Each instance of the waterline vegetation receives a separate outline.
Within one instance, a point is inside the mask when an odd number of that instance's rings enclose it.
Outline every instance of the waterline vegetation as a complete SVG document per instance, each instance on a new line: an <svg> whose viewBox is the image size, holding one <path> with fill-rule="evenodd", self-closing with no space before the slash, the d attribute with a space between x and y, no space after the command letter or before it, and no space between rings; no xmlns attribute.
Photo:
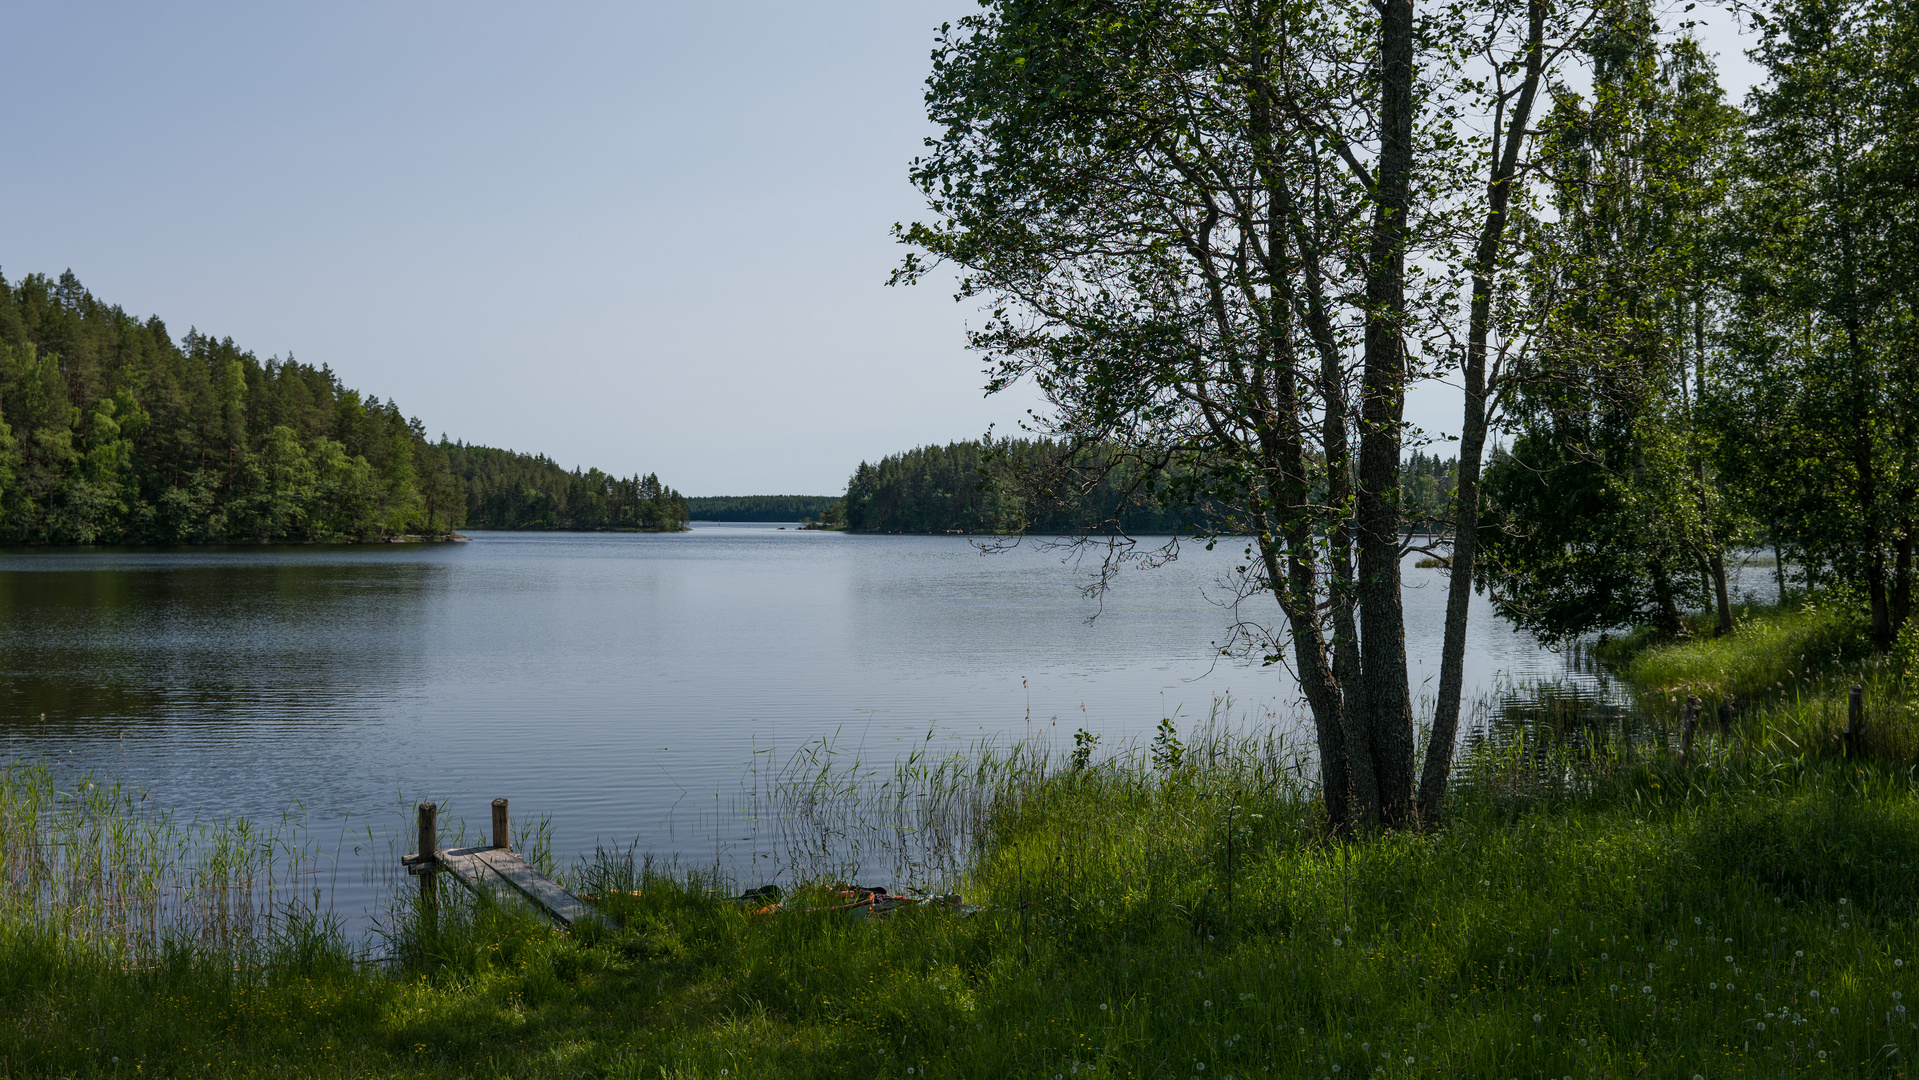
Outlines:
<svg viewBox="0 0 1919 1080"><path fill-rule="evenodd" d="M1462 1075L1737 1076L1823 1067L1851 1075L1905 1075L1919 1036L1908 1010L1919 951L1919 796L1909 755L1916 721L1902 696L1874 698L1871 741L1852 757L1830 736L1834 707L1860 679L1891 694L1894 672L1867 647L1871 625L1838 604L1744 611L1731 638L1606 646L1648 704L1633 714L1601 699L1546 695L1498 708L1465 748L1442 828L1329 840L1310 765L1285 739L1207 724L1140 746L1057 755L1025 749L968 763L921 760L864 779L818 756L774 778L775 812L794 836L822 836L819 861L793 881L781 911L729 901L746 884L607 851L572 866L568 883L595 896L622 927L562 934L516 906L447 893L432 932L399 907L374 965L320 919L291 917L226 938L201 932L219 906L183 907L142 936L78 931L117 894L102 882L150 880L84 853L172 850L159 840L97 842L81 829L43 836L21 808L51 806L45 779L5 786L9 874L40 850L83 852L37 906L11 887L0 939L0 1051L14 1075L840 1076L856 1070L934 1076ZM876 814L928 890L961 892L973 913L932 905L856 922L832 907L833 830ZM1688 693L1719 701L1686 764L1677 761L1674 700Z"/></svg>

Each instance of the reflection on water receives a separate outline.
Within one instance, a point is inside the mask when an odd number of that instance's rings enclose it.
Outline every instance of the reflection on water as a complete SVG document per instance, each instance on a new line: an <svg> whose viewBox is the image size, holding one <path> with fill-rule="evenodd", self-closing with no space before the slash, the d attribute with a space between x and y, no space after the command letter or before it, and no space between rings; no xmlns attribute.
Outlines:
<svg viewBox="0 0 1919 1080"><path fill-rule="evenodd" d="M493 796L508 796L522 820L549 817L561 863L600 841L739 867L755 856L761 829L728 807L818 739L877 762L913 749L938 756L987 741L1066 740L1080 726L1104 735L1107 746L1149 734L1161 717L1203 718L1229 693L1243 722L1287 722L1300 714L1284 671L1219 658L1232 616L1217 603L1232 554L1189 547L1173 565L1124 575L1100 609L1080 594L1087 574L1056 551L1029 546L989 556L959 537L871 537L723 525L680 535L477 534L472 544L333 548L38 552L0 554L0 736L8 753L114 774L192 817L232 811L268 817L298 805L315 835L334 835L345 859L370 859L416 798L438 799L445 820L479 822ZM1466 695L1564 670L1564 662L1498 622L1482 602L1473 612ZM1435 687L1445 588L1438 571L1407 568L1408 643L1419 688Z"/></svg>

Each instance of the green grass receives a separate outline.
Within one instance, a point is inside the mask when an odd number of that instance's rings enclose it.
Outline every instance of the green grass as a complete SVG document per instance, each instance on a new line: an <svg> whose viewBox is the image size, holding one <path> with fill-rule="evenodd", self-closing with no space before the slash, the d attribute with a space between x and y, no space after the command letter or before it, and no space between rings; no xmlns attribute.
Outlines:
<svg viewBox="0 0 1919 1080"><path fill-rule="evenodd" d="M821 889L799 890L778 913L726 901L736 884L605 855L570 872L624 927L558 934L524 911L448 891L435 930L402 918L386 943L398 966L358 964L325 923L285 917L253 944L116 950L12 908L0 929L0 1075L843 1077L856 1075L956 1077L1543 1077L1906 1076L1919 1036L1906 1005L1919 986L1919 789L1907 760L1841 757L1807 736L1812 698L1776 687L1770 700L1702 733L1692 766L1681 769L1657 738L1602 740L1571 713L1542 712L1522 734L1480 745L1463 764L1447 824L1427 833L1328 843L1285 747L1269 739L1201 732L1174 769L1128 753L1081 770L1026 755L943 774L948 804L978 814L963 891L973 915L933 905L880 919L849 919ZM1747 633L1773 651L1818 638L1797 613L1750 613L1739 636L1641 650L1649 672L1762 672L1765 664L1725 653ZM1843 679L1858 671L1835 649L1820 678Z"/></svg>

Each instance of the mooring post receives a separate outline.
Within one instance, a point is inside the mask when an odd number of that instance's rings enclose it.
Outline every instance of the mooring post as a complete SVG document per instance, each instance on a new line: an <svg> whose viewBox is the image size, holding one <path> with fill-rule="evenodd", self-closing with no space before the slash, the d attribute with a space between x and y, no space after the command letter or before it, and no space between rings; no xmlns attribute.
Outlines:
<svg viewBox="0 0 1919 1080"><path fill-rule="evenodd" d="M1855 683L1849 691L1848 720L1847 726L1842 734L1842 742L1847 756L1854 756L1859 752L1866 724L1863 706L1863 686Z"/></svg>
<svg viewBox="0 0 1919 1080"><path fill-rule="evenodd" d="M492 803L492 848L504 851L511 851L508 811L509 804L506 798L496 798Z"/></svg>
<svg viewBox="0 0 1919 1080"><path fill-rule="evenodd" d="M426 913L431 917L437 907L436 873L437 837L437 805L432 802L424 802L418 805L418 853L420 857L419 872L421 902Z"/></svg>
<svg viewBox="0 0 1919 1080"><path fill-rule="evenodd" d="M1691 762L1691 753L1698 716L1702 703L1698 695L1689 695L1684 708L1680 760L1682 768L1689 766Z"/></svg>

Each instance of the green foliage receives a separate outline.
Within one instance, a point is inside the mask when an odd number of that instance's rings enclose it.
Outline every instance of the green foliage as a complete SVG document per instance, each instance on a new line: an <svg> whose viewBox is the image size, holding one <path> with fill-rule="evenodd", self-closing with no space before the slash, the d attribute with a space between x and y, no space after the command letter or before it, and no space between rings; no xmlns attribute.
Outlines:
<svg viewBox="0 0 1919 1080"><path fill-rule="evenodd" d="M1149 475L1133 463L1114 461L1093 450L1072 454L1054 440L1008 439L990 443L971 441L921 447L860 465L850 480L841 513L853 531L908 533L990 533L1023 531L1055 536L1119 531L1135 535L1164 535L1202 531L1230 519L1224 506L1210 501L1181 510L1183 484L1172 475ZM1450 513L1457 462L1414 451L1401 466L1402 506L1409 526L1431 530Z"/></svg>
<svg viewBox="0 0 1919 1080"><path fill-rule="evenodd" d="M1083 771L1091 764L1092 755L1100 740L1100 735L1081 728L1074 732L1074 747L1070 759L1074 771Z"/></svg>
<svg viewBox="0 0 1919 1080"><path fill-rule="evenodd" d="M840 501L838 496L768 495L764 496L726 496L692 497L685 499L690 520L736 522L790 522L825 519Z"/></svg>
<svg viewBox="0 0 1919 1080"><path fill-rule="evenodd" d="M594 469L566 471L545 456L443 441L438 448L466 493L465 518L470 527L483 529L680 531L688 518L687 500L652 474L622 479Z"/></svg>
<svg viewBox="0 0 1919 1080"><path fill-rule="evenodd" d="M231 342L191 331L176 344L157 317L143 322L97 300L68 272L56 282L37 274L11 285L0 278L0 539L15 543L66 544L368 540L408 533L440 534L460 524L457 509L423 503L422 478L445 474L442 454L396 406L346 390L329 370L277 358L263 363Z"/></svg>
<svg viewBox="0 0 1919 1080"><path fill-rule="evenodd" d="M999 533L1027 531L1053 535L1117 531L1139 534L1187 533L1209 518L1203 510L1182 510L1166 499L1164 478L1147 475L1129 463L1116 463L1097 451L1072 452L1053 440L1007 439L992 442L970 441L923 447L885 457L875 464L862 462L848 482L844 514L848 529L861 532L932 533Z"/></svg>
<svg viewBox="0 0 1919 1080"><path fill-rule="evenodd" d="M1910 4L1805 0L1769 12L1755 56L1767 67L1768 80L1755 91L1733 204L1737 224L1728 237L1732 310L1726 340L1727 361L1739 375L1721 399L1726 474L1793 561L1805 586L1848 584L1867 596L1877 647L1890 648L1910 614L1919 496L1919 352L1915 352L1912 298L1919 280L1919 226L1911 212L1913 171L1919 163L1919 138L1914 138L1915 85L1919 85L1919 13Z"/></svg>
<svg viewBox="0 0 1919 1080"><path fill-rule="evenodd" d="M1184 765L1186 750L1178 735L1175 722L1170 718L1162 718L1150 747L1150 763L1155 770L1165 774L1177 772Z"/></svg>
<svg viewBox="0 0 1919 1080"><path fill-rule="evenodd" d="M1429 455L1415 449L1401 463L1400 508L1408 527L1419 531L1436 534L1448 531L1457 487L1457 459Z"/></svg>
<svg viewBox="0 0 1919 1080"><path fill-rule="evenodd" d="M1594 72L1591 100L1560 90L1541 152L1552 164L1554 221L1532 224L1536 302L1542 312L1537 345L1512 372L1509 393L1514 439L1510 452L1495 454L1482 486L1490 512L1481 535L1486 585L1500 613L1549 641L1649 621L1675 632L1683 608L1711 606L1724 585L1724 550L1741 535L1712 469L1714 429L1701 404L1716 376L1706 336L1712 280L1708 242L1726 184L1723 166L1738 114L1723 103L1711 62L1690 39L1660 43L1649 6L1638 0L1605 4L1587 46Z"/></svg>

